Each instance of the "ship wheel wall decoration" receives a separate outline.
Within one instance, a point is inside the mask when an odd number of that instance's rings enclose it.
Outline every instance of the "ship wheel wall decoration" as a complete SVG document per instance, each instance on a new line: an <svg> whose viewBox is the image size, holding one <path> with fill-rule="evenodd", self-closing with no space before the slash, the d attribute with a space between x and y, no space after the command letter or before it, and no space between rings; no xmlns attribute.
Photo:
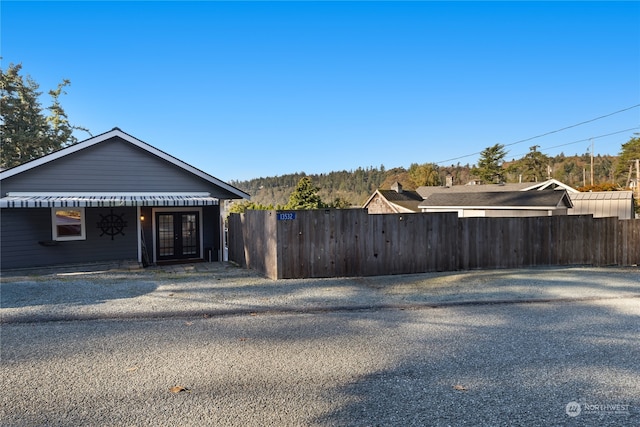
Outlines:
<svg viewBox="0 0 640 427"><path fill-rule="evenodd" d="M110 213L107 215L100 215L101 219L97 224L97 226L102 232L99 237L106 235L111 236L111 240L114 240L114 236L119 235L125 235L123 231L127 226L127 221L124 220L124 214L120 215L113 214L113 210L110 210Z"/></svg>

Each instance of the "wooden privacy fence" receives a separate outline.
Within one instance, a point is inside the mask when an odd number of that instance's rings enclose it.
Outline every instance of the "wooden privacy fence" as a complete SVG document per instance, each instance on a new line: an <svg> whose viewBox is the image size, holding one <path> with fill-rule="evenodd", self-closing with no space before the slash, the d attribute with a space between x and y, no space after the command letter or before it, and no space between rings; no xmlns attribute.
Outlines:
<svg viewBox="0 0 640 427"><path fill-rule="evenodd" d="M258 271L273 279L363 276L477 269L513 268L535 266L582 265L606 266L611 265L630 266L640 264L640 220L619 220L615 218L594 218L590 216L515 217L511 218L458 218L456 213L430 213L369 215L364 209L332 210L299 211L248 211L243 214L231 214L228 219L229 235L229 260Z"/></svg>

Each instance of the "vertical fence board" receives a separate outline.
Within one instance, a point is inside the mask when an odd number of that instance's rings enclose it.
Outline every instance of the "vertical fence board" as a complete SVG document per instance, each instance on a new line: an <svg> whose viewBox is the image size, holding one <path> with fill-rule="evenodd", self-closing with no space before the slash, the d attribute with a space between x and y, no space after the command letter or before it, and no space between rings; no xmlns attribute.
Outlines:
<svg viewBox="0 0 640 427"><path fill-rule="evenodd" d="M627 257L627 261L626 265L640 265L640 243L634 244L631 242L640 242L640 220L635 220L633 225L629 223L625 224L626 231L628 232L628 238L630 242L627 246L626 257Z"/></svg>
<svg viewBox="0 0 640 427"><path fill-rule="evenodd" d="M424 225L426 227L424 232L428 243L429 251L429 258L425 267L426 271L439 271L443 262L443 254L446 242L448 237L447 233L442 230L442 214L433 214L425 217L426 221ZM410 233L408 233L408 238L412 238Z"/></svg>
<svg viewBox="0 0 640 427"><path fill-rule="evenodd" d="M482 259L482 255L485 251L486 242L484 238L484 231L486 228L484 221L483 223L484 218L469 218L470 223L470 239L468 242L471 252L470 253L470 269L478 269L486 261Z"/></svg>
<svg viewBox="0 0 640 427"><path fill-rule="evenodd" d="M618 243L616 252L617 262L619 265L625 265L628 260L627 256L628 252L625 248L628 243L628 238L627 221L620 221L616 230L617 236Z"/></svg>
<svg viewBox="0 0 640 427"><path fill-rule="evenodd" d="M227 232L228 258L243 267L246 267L246 261L244 254L245 243L243 238L241 218L241 214L230 214L227 219Z"/></svg>
<svg viewBox="0 0 640 427"><path fill-rule="evenodd" d="M435 221L434 229L437 229L436 264L431 266L430 271L454 271L458 269L458 256L457 252L458 246L457 232L458 226L458 221L457 214L453 213L444 213L425 218Z"/></svg>
<svg viewBox="0 0 640 427"><path fill-rule="evenodd" d="M367 255L368 243L370 246L370 239L369 235L370 229L370 215L365 216L361 213L356 217L355 228L355 238L353 250L354 262L350 271L349 276L358 276L365 275L367 264ZM348 245L350 242L344 242Z"/></svg>

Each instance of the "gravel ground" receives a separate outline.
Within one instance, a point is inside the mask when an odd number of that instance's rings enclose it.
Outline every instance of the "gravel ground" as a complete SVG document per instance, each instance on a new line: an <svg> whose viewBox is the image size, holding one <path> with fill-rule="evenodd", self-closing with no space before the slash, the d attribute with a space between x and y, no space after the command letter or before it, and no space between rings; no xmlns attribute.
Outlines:
<svg viewBox="0 0 640 427"><path fill-rule="evenodd" d="M463 272L346 279L272 281L227 264L215 263L203 271L181 267L124 272L120 271L4 275L0 288L2 323L0 422L2 426L398 426L640 426L640 273L638 269L570 268Z"/></svg>
<svg viewBox="0 0 640 427"><path fill-rule="evenodd" d="M457 272L353 278L289 280L270 280L252 271L236 267L228 263L204 263L185 266L156 267L142 270L102 269L90 266L82 266L62 272L32 270L3 275L0 285L0 323L56 320L157 317L238 314L252 312L306 312L341 309L400 308L510 302L515 301L582 300L640 296L640 268L562 268Z"/></svg>

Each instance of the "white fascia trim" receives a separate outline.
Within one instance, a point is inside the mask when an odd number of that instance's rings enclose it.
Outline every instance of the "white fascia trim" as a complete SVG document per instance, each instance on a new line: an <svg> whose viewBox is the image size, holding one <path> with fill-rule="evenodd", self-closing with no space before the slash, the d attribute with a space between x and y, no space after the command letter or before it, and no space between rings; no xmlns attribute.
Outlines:
<svg viewBox="0 0 640 427"><path fill-rule="evenodd" d="M567 191L573 193L578 193L577 190L555 179L549 179L549 180L539 183L533 185L529 187L525 188L519 191L539 190L537 191L543 190L547 188L551 185L554 184Z"/></svg>
<svg viewBox="0 0 640 427"><path fill-rule="evenodd" d="M548 206L550 207L542 206L419 206L420 209L434 209L471 210L557 210L559 206Z"/></svg>
<svg viewBox="0 0 640 427"><path fill-rule="evenodd" d="M210 193L206 192L142 192L111 192L107 193L97 192L10 192L5 195L8 197L73 197L134 197L138 196L143 197L164 197L179 196L210 197Z"/></svg>

